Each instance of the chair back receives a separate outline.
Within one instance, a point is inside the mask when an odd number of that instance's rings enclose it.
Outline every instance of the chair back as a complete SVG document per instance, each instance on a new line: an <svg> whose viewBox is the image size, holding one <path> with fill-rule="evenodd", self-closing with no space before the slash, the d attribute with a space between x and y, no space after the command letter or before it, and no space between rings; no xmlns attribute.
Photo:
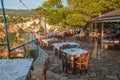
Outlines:
<svg viewBox="0 0 120 80"><path fill-rule="evenodd" d="M47 36L45 35L40 35L39 39L38 40L39 44L40 42L40 45L43 39L47 39Z"/></svg>
<svg viewBox="0 0 120 80"><path fill-rule="evenodd" d="M61 47L64 49L70 48L70 44L65 44Z"/></svg>
<svg viewBox="0 0 120 80"><path fill-rule="evenodd" d="M84 65L84 69L87 69L88 67L89 54L89 53L86 54L80 54L79 61L79 62L81 66L81 70L82 69Z"/></svg>
<svg viewBox="0 0 120 80"><path fill-rule="evenodd" d="M87 54L80 54L80 61L87 61L88 63L89 56L88 52Z"/></svg>
<svg viewBox="0 0 120 80"><path fill-rule="evenodd" d="M63 72L65 68L65 71L66 75L68 72L68 68L70 71L70 65L71 67L70 63L71 64L70 60L70 56L66 55L68 54L63 53L61 54L62 56L62 68Z"/></svg>

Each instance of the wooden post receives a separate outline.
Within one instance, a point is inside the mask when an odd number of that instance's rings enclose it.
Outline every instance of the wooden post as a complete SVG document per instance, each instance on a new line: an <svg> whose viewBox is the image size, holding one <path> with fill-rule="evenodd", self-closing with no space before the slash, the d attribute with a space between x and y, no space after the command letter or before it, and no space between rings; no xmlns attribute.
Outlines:
<svg viewBox="0 0 120 80"><path fill-rule="evenodd" d="M98 35L97 28L97 22L95 20L95 33L96 31L95 41L97 41L98 43L98 38L97 33Z"/></svg>
<svg viewBox="0 0 120 80"><path fill-rule="evenodd" d="M93 30L93 23L91 23L91 33Z"/></svg>
<svg viewBox="0 0 120 80"><path fill-rule="evenodd" d="M97 27L97 25L96 20L95 22L95 31Z"/></svg>
<svg viewBox="0 0 120 80"><path fill-rule="evenodd" d="M89 34L91 31L91 26L89 22Z"/></svg>
<svg viewBox="0 0 120 80"><path fill-rule="evenodd" d="M104 22L102 20L102 26L101 37L101 52L103 48L103 43L104 31Z"/></svg>
<svg viewBox="0 0 120 80"><path fill-rule="evenodd" d="M104 22L102 22L102 33L101 34L103 39L104 35Z"/></svg>

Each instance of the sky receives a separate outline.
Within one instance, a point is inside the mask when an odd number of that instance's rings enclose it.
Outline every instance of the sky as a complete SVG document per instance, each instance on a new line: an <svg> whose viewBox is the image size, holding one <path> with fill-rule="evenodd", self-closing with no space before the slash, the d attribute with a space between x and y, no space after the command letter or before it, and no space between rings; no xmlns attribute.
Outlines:
<svg viewBox="0 0 120 80"><path fill-rule="evenodd" d="M4 4L4 7L8 9L16 9L17 10L22 9L26 9L28 8L24 7L20 1L21 0L3 0ZM34 9L42 5L42 3L46 0L22 0L23 3L30 9ZM1 7L1 0L0 2L0 9ZM63 4L65 3L65 0L62 1L64 1Z"/></svg>
<svg viewBox="0 0 120 80"><path fill-rule="evenodd" d="M28 9L24 7L20 1L21 0L3 0L4 4L4 7L8 9L18 9L16 10L23 9ZM23 3L30 9L34 9L41 5L42 5L42 3L46 0L22 0ZM0 2L0 9L1 7L1 0Z"/></svg>

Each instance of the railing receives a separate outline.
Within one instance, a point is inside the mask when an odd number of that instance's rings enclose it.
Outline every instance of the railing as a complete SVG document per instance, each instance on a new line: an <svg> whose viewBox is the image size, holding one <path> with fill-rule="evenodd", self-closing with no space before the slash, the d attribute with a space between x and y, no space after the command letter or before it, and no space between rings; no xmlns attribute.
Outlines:
<svg viewBox="0 0 120 80"><path fill-rule="evenodd" d="M7 44L0 44L0 46L7 46Z"/></svg>
<svg viewBox="0 0 120 80"><path fill-rule="evenodd" d="M26 50L25 46L32 43L36 43L36 49L37 47L36 52L36 56L37 56L39 52L38 47L38 40L36 39L33 40L28 42L18 46L14 48L10 49L10 52L22 47L24 47L24 53L26 54ZM10 55L9 56L10 58ZM25 55L25 56L26 56L27 55Z"/></svg>
<svg viewBox="0 0 120 80"><path fill-rule="evenodd" d="M37 56L38 54L38 40L36 39L28 42L16 47L11 49L10 46L8 35L8 31L6 23L6 18L5 13L3 0L1 0L2 10L2 12L4 20L4 26L6 34L6 44L0 44L0 48L2 46L7 46L8 48L8 58L10 58L10 52L17 49L21 47L24 47L24 51L26 55L26 50L25 46L28 44L33 43L35 42L37 47L36 52Z"/></svg>
<svg viewBox="0 0 120 80"><path fill-rule="evenodd" d="M38 45L38 41L39 40L35 39L33 40L32 40L28 42L23 44L11 49L8 50L10 50L8 56L9 59L10 57L10 52L11 52L19 48L24 47L24 52L26 57L26 50L25 46L29 44L34 43L35 44L37 49L36 50L36 56L37 56L39 52ZM2 46L7 46L7 44L0 44L0 48Z"/></svg>

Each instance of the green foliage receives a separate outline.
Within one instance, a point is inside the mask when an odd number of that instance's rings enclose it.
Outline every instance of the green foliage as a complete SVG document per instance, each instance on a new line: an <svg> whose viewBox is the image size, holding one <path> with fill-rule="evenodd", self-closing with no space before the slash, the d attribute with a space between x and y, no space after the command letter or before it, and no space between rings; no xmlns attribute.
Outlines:
<svg viewBox="0 0 120 80"><path fill-rule="evenodd" d="M18 35L19 33L18 38L22 38L20 39L25 38L24 33L24 31L20 28L18 31ZM24 40L20 41L22 40L18 40L20 45L22 43L24 42Z"/></svg>
<svg viewBox="0 0 120 80"><path fill-rule="evenodd" d="M87 23L85 22L89 20L85 17L79 14L75 13L76 14L69 14L67 17L67 21L66 19L67 24L71 25L76 27L83 26Z"/></svg>
<svg viewBox="0 0 120 80"><path fill-rule="evenodd" d="M99 4L97 0L86 0L88 1L80 0L67 0L70 7L72 7L75 12L80 12L78 13L86 15L90 17L98 15L102 9L102 8Z"/></svg>
<svg viewBox="0 0 120 80"><path fill-rule="evenodd" d="M0 22L3 22L3 17L0 17Z"/></svg>
<svg viewBox="0 0 120 80"><path fill-rule="evenodd" d="M44 33L44 31L45 31L43 27L41 27L39 31L40 33Z"/></svg>
<svg viewBox="0 0 120 80"><path fill-rule="evenodd" d="M63 0L44 0L46 1L42 4L43 5L34 10L32 10L40 15L38 16L42 19L43 18L47 19L45 21L50 24L55 25L60 25L64 26L68 25L73 26L83 26L85 25L87 20L91 18L99 15L100 14L116 9L120 8L120 1L118 0L66 0L68 4L69 5L64 7L62 3ZM6 13L7 15L16 16L16 15L20 17L12 18L12 17L7 19L8 23L9 22L17 23L15 22L21 22L26 21L22 19L21 16L26 16L24 17L31 16L30 12L26 10L12 10L6 9ZM74 18L74 21L69 21L72 20L73 19L72 15L73 16L77 18L76 21ZM4 19L0 18L0 22L3 22L3 20ZM0 10L0 14L2 14L1 8ZM80 22L76 22L77 20L81 20ZM80 14L81 15L74 15L76 14ZM83 17L84 19L80 19L81 16L81 18ZM71 19L70 17L71 15ZM78 18L76 17L78 16ZM69 18L70 20L68 20ZM73 23L74 22L76 23Z"/></svg>
<svg viewBox="0 0 120 80"><path fill-rule="evenodd" d="M62 13L60 13L56 10L50 10L49 13L49 15L52 15L50 16L48 16L47 19L48 24L52 24L53 25L59 23L62 19L63 18Z"/></svg>
<svg viewBox="0 0 120 80"><path fill-rule="evenodd" d="M91 17L97 16L101 13L110 11L114 9L120 8L120 1L118 0L85 0L87 1L81 0L67 0L69 7L73 9L78 12L83 13Z"/></svg>
<svg viewBox="0 0 120 80"><path fill-rule="evenodd" d="M23 21L23 17L17 16L16 15L16 19L15 17L17 23L22 23Z"/></svg>
<svg viewBox="0 0 120 80"><path fill-rule="evenodd" d="M18 55L17 54L13 54L9 56L12 58L18 57Z"/></svg>
<svg viewBox="0 0 120 80"><path fill-rule="evenodd" d="M23 17L18 16L14 17L10 16L11 17L7 17L7 23L20 23L24 22Z"/></svg>
<svg viewBox="0 0 120 80"><path fill-rule="evenodd" d="M28 58L32 58L36 59L36 49L32 49L34 50L28 50L26 55Z"/></svg>
<svg viewBox="0 0 120 80"><path fill-rule="evenodd" d="M50 32L54 32L54 28L50 28L49 32L50 30Z"/></svg>
<svg viewBox="0 0 120 80"><path fill-rule="evenodd" d="M6 37L2 38L0 38L0 44L5 43L6 43Z"/></svg>
<svg viewBox="0 0 120 80"><path fill-rule="evenodd" d="M103 7L102 11L103 13L106 12L116 9L120 8L120 1L118 0L99 0L99 5Z"/></svg>
<svg viewBox="0 0 120 80"><path fill-rule="evenodd" d="M11 15L11 17L7 17L7 23L15 23L16 22L15 17L14 19Z"/></svg>
<svg viewBox="0 0 120 80"><path fill-rule="evenodd" d="M24 34L24 31L20 28L18 31L19 34L22 35Z"/></svg>
<svg viewBox="0 0 120 80"><path fill-rule="evenodd" d="M66 0L68 4L68 6L62 7L58 7L58 5L62 5L62 0L46 0L41 7L37 8L36 10L39 14L40 16L41 14L41 18L43 17L45 18L47 23L53 25L57 25L64 26L64 27L68 25L71 26L85 26L87 22L88 22L90 18L97 16L102 13L107 12L105 11L109 11L120 8L120 1L118 0Z"/></svg>
<svg viewBox="0 0 120 80"><path fill-rule="evenodd" d="M55 8L53 9L58 8L64 7L63 6L61 0L47 0L41 5L45 8Z"/></svg>
<svg viewBox="0 0 120 80"><path fill-rule="evenodd" d="M6 15L13 16L18 16L22 17L20 16L25 17L30 17L31 16L29 11L27 10L17 10L9 9L5 9L5 11ZM0 15L2 15L2 10L0 8Z"/></svg>
<svg viewBox="0 0 120 80"><path fill-rule="evenodd" d="M40 18L45 17L46 16L46 12L47 10L40 6L41 7L36 8L34 11L38 13Z"/></svg>
<svg viewBox="0 0 120 80"><path fill-rule="evenodd" d="M9 34L8 38L9 36L9 40L11 44L16 43L17 43L18 40L16 36L16 33L9 33Z"/></svg>

